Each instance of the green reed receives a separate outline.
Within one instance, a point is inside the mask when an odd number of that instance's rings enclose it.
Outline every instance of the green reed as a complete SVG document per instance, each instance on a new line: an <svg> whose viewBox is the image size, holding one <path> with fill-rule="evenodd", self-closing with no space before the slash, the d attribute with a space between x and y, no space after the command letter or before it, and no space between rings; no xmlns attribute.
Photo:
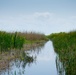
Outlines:
<svg viewBox="0 0 76 75"><path fill-rule="evenodd" d="M8 32L0 31L0 52L9 51L7 50L16 49L21 49L22 48L24 44L29 44L37 42L38 43L43 40L47 40L44 34L32 32L11 32L13 33Z"/></svg>
<svg viewBox="0 0 76 75"><path fill-rule="evenodd" d="M63 67L64 65L66 75L75 75L76 73L76 31L74 31L67 33L63 32L59 33L55 33L48 36L48 38L50 38L53 42L54 47L55 51L59 54L60 61L63 62Z"/></svg>
<svg viewBox="0 0 76 75"><path fill-rule="evenodd" d="M17 32L13 33L9 33L0 31L0 50L1 52L11 50L9 49L16 48L21 49L23 47L24 41L24 37L23 37L19 35L18 34Z"/></svg>

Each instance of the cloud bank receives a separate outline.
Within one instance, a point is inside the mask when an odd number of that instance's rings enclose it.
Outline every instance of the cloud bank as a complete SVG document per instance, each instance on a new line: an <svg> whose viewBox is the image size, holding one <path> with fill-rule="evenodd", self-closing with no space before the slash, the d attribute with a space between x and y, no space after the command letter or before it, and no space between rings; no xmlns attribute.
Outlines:
<svg viewBox="0 0 76 75"><path fill-rule="evenodd" d="M23 14L19 14L7 15L0 15L0 30L11 31L34 31L41 32L47 34L53 33L56 32L65 31L69 31L74 29L75 31L76 27L76 16L75 15L71 16L65 16L67 17L60 16L54 13L46 12L37 12L30 14L25 14L27 13Z"/></svg>

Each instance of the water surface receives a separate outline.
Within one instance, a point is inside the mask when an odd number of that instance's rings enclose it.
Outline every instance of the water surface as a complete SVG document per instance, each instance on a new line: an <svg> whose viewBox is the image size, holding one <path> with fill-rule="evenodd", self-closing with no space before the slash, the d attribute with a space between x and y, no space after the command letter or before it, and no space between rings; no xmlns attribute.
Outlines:
<svg viewBox="0 0 76 75"><path fill-rule="evenodd" d="M26 55L27 54L29 55L23 60L16 59L16 60L10 62L10 63L7 69L0 72L0 75L61 75L59 74L58 74L57 65L56 64L57 56L55 52L54 53L54 49L51 41L49 41L43 46L41 46L37 48L34 48L28 51L25 51ZM63 75L65 74L60 74Z"/></svg>

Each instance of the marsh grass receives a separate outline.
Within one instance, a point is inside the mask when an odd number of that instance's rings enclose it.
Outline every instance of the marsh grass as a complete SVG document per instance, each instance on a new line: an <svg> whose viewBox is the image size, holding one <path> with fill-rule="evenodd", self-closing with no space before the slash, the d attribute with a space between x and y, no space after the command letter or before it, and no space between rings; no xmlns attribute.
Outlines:
<svg viewBox="0 0 76 75"><path fill-rule="evenodd" d="M12 49L12 48L16 48L21 49L23 47L24 41L24 37L23 37L19 35L18 34L17 32L13 33L1 32L0 30L0 52L4 52Z"/></svg>
<svg viewBox="0 0 76 75"><path fill-rule="evenodd" d="M1 53L6 51L10 51L12 49L21 49L25 43L26 44L39 43L40 41L47 40L44 34L32 32L11 32L13 33L8 32L0 31L0 51Z"/></svg>
<svg viewBox="0 0 76 75"><path fill-rule="evenodd" d="M50 38L53 42L54 47L55 51L59 54L60 61L63 62L65 70L66 75L75 75L76 73L76 31L74 31L67 33L63 32L49 35L48 38Z"/></svg>
<svg viewBox="0 0 76 75"><path fill-rule="evenodd" d="M41 33L33 32L19 32L19 35L23 36L24 38L25 36L26 42L28 40L32 41L36 41L39 40L37 41L43 40L47 40L45 35Z"/></svg>
<svg viewBox="0 0 76 75"><path fill-rule="evenodd" d="M43 43L47 40L44 34L37 33L33 32L22 32L24 33L20 32L8 32L0 31L0 70L5 69L6 69L9 64L11 60L19 59L25 63L23 64L25 67L26 63L27 60L27 64L29 61L29 65L32 61L33 63L33 58L28 56L27 54L26 56L25 50L28 50L38 46L42 44L40 43Z"/></svg>

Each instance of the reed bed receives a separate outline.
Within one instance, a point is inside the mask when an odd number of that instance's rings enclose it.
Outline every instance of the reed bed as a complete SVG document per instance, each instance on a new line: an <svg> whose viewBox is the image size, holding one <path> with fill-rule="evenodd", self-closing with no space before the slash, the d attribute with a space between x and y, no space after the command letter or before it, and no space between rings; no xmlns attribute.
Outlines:
<svg viewBox="0 0 76 75"><path fill-rule="evenodd" d="M32 40L30 41L41 40L47 40L44 34L42 33L33 32L29 32L25 31L27 32L19 32L19 36L20 35L24 37L25 37L26 40Z"/></svg>
<svg viewBox="0 0 76 75"><path fill-rule="evenodd" d="M56 52L57 53L58 53L61 63L62 62L65 69L65 75L75 75L76 73L76 31L74 31L67 33L63 32L59 33L55 33L48 36L48 38L50 38L53 42L54 48Z"/></svg>
<svg viewBox="0 0 76 75"><path fill-rule="evenodd" d="M21 49L24 45L25 44L29 43L30 44L32 42L38 42L44 40L46 40L46 38L44 34L32 32L11 32L13 33L8 32L0 31L0 51L1 53L7 51L8 51L12 49Z"/></svg>
<svg viewBox="0 0 76 75"><path fill-rule="evenodd" d="M23 47L24 41L24 37L20 36L17 32L13 33L9 33L1 31L0 32L0 52L2 52L10 50L13 48L13 49L16 48L21 49Z"/></svg>

